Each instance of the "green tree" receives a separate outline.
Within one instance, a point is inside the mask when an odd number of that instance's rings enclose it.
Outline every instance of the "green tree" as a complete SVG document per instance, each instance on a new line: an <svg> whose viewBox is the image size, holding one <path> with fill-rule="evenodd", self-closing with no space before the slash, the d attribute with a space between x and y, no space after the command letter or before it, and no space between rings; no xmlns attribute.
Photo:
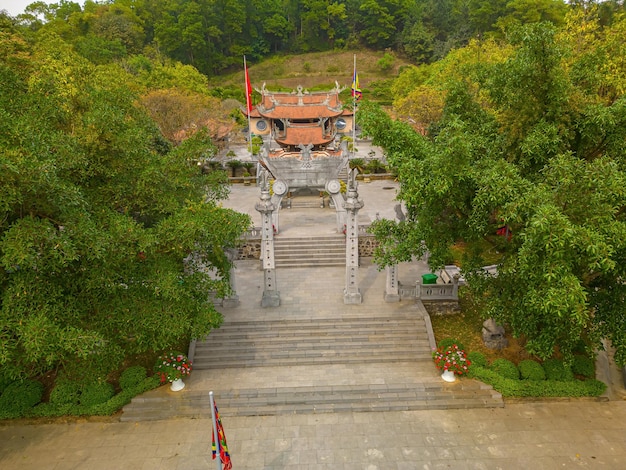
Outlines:
<svg viewBox="0 0 626 470"><path fill-rule="evenodd" d="M105 373L117 367L129 355L168 348L195 337L203 337L222 320L208 299L209 292L227 293L229 264L223 248L233 246L249 222L248 217L219 207L218 200L228 193L221 172L203 175L194 161L206 148L205 135L198 134L171 150L143 108L137 105L138 97L132 90L133 77L118 67L97 67L84 60L59 38L48 33L32 44L15 35L0 34L0 77L7 92L0 95L0 114L6 123L0 144L0 366L11 376L35 375L52 368L64 367L69 374Z"/></svg>
<svg viewBox="0 0 626 470"><path fill-rule="evenodd" d="M525 337L527 351L546 359L558 351L568 360L581 337L594 346L600 346L600 337L609 338L617 350L617 362L626 364L626 331L624 319L626 232L625 147L626 99L622 94L608 102L573 80L572 71L579 70L568 43L555 34L554 27L546 23L527 25L510 36L513 50L491 63L467 64L461 77L444 81L445 101L442 116L430 135L422 137L408 127L364 103L361 110L361 126L384 148L392 166L396 167L402 184L400 196L410 212L403 222L381 221L373 227L382 244L376 258L382 266L428 252L433 269L450 261L450 245L460 242L467 248L461 261L471 289L484 303L484 314L510 325L515 335ZM498 276L487 276L481 268L485 263L485 242L499 251ZM608 47L613 37L608 31L600 43ZM508 227L509 238L496 235L500 227ZM619 63L624 53L617 52L613 63ZM596 46L580 50L599 50ZM597 73L603 65L595 63Z"/></svg>

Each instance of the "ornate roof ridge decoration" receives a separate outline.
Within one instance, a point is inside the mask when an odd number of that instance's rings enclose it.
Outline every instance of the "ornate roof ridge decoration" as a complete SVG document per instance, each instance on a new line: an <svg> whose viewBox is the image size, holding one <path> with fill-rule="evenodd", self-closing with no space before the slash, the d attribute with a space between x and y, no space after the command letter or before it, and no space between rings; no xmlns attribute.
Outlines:
<svg viewBox="0 0 626 470"><path fill-rule="evenodd" d="M346 88L342 87L335 80L335 87L330 90L322 91L309 91L298 85L296 89L289 92L281 91L273 92L268 90L265 82L260 90L255 88L255 90L261 94L261 101L256 107L260 114L270 114L278 107L294 108L297 107L324 107L335 113L340 113L344 110L339 99L339 93Z"/></svg>

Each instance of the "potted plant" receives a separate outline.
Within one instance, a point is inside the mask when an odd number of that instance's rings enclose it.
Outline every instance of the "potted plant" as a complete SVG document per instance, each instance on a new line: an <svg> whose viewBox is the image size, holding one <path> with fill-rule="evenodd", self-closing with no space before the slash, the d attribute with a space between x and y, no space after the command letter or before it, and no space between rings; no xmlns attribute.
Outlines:
<svg viewBox="0 0 626 470"><path fill-rule="evenodd" d="M439 348L433 352L433 359L437 368L443 371L442 378L449 383L455 381L455 374L458 375L466 374L469 370L471 363L467 358L467 356L464 350L460 349L458 345L454 344L444 348Z"/></svg>
<svg viewBox="0 0 626 470"><path fill-rule="evenodd" d="M159 377L162 384L167 382L171 383L170 389L173 391L178 391L183 389L185 385L182 379L190 374L192 369L192 363L185 354L173 351L164 354L158 357L157 361L154 367L155 372Z"/></svg>

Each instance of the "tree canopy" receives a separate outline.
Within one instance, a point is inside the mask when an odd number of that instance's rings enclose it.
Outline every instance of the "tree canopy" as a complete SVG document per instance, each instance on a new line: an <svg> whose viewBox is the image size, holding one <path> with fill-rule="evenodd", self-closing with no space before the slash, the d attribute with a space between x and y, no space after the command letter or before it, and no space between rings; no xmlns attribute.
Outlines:
<svg viewBox="0 0 626 470"><path fill-rule="evenodd" d="M382 243L376 257L381 266L408 260L429 250L432 269L452 262L451 245L463 246L465 252L461 263L472 291L483 304L485 316L510 325L514 334L525 338L527 351L545 359L558 352L569 360L581 339L590 347L599 347L601 337L611 339L619 363L626 363L626 311L625 306L626 204L626 98L623 91L624 51L615 49L615 37L623 34L626 18L619 15L611 26L602 26L596 9L575 11L561 30L546 22L512 28L504 46L491 42L471 45L450 55L438 65L405 72L402 101L419 89L419 96L443 96L443 105L431 121L420 123L429 130L423 136L405 122L391 119L386 112L366 102L361 109L361 122L376 144L383 145L402 182L400 197L406 204L409 212L406 222L379 221L374 228ZM489 276L481 268L496 256L497 276ZM459 73L439 73L453 65Z"/></svg>
<svg viewBox="0 0 626 470"><path fill-rule="evenodd" d="M50 5L42 2L33 2L16 19L16 24L28 31L46 30L53 31L75 46L81 54L98 63L115 61L150 50L157 51L170 59L191 65L208 75L215 75L241 65L241 56L246 55L253 61L259 61L274 53L299 53L363 47L397 52L416 62L432 62L442 58L450 51L468 44L471 39L501 38L505 29L514 25L549 21L556 25L563 24L566 12L578 5L568 5L561 0L423 0L416 2L405 0L248 0L236 2L232 0L112 0L105 2L86 1L83 7L73 1L61 0ZM602 2L603 19L608 22L623 5L619 1Z"/></svg>
<svg viewBox="0 0 626 470"><path fill-rule="evenodd" d="M0 366L9 376L31 376L61 366L68 373L85 374L88 369L100 375L114 369L128 356L167 348L206 334L222 321L209 299L210 292L227 293L230 262L224 250L235 245L249 223L247 216L220 207L219 200L227 196L224 172L202 175L195 160L212 146L210 138L201 131L174 148L163 136L143 105L137 91L143 88L136 78L118 65L95 65L83 58L57 35L44 30L28 41L16 32L0 32L0 80L3 85L0 104L3 128L0 139Z"/></svg>

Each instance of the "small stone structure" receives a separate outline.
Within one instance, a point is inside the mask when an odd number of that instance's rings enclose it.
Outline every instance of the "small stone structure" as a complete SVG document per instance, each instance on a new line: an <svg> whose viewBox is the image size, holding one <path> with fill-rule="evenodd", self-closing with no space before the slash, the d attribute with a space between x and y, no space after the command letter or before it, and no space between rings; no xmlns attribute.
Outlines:
<svg viewBox="0 0 626 470"><path fill-rule="evenodd" d="M508 346L508 341L505 337L505 330L502 326L497 324L493 318L489 318L483 323L482 336L484 343L488 348L493 349L502 349Z"/></svg>

